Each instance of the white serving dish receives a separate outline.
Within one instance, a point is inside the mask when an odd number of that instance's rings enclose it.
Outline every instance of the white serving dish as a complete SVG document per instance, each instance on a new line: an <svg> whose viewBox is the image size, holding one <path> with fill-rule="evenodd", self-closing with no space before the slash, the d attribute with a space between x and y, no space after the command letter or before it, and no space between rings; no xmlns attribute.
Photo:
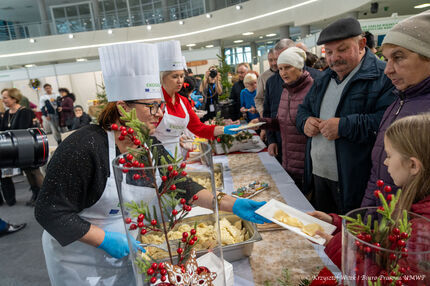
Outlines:
<svg viewBox="0 0 430 286"><path fill-rule="evenodd" d="M260 215L273 222L311 241L324 246L325 239L317 235L313 237L308 235L303 232L300 228L288 225L277 220L273 218L277 210L281 210L283 211L292 217L296 218L302 222L305 225L312 223L317 223L323 228L324 232L328 234L332 234L336 230L336 226L333 225L316 218L296 209L281 202L273 199L272 199L263 206L254 212Z"/></svg>

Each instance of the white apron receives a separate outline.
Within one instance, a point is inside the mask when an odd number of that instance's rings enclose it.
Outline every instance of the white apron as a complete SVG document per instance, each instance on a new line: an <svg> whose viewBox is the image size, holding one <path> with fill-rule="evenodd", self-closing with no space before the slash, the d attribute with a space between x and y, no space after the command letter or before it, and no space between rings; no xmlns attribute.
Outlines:
<svg viewBox="0 0 430 286"><path fill-rule="evenodd" d="M135 285L135 283L131 260L127 257L120 259L113 258L103 250L78 241L71 243L63 248L48 232L43 231L42 242L49 276L53 286L62 285L70 286L81 285L101 285L105 286L118 285L122 286ZM125 228L119 204L119 200L114 178L114 174L111 162L115 159L116 153L114 135L112 132L108 132L110 176L107 180L105 189L101 197L94 205L78 214L81 218L107 231L125 233ZM156 197L154 189L147 187L137 187L129 185L122 182L122 192L124 201L129 201L133 200L138 201L143 200L147 202L153 202Z"/></svg>
<svg viewBox="0 0 430 286"><path fill-rule="evenodd" d="M157 127L155 131L155 136L164 146L169 153L174 157L176 146L178 156L181 156L181 149L179 143L179 139L182 134L186 129L190 120L190 118L186 108L180 97L177 97L177 100L179 100L183 110L185 114L185 118L182 118L169 114L167 108L165 110L164 115L162 119ZM171 142L173 144L167 144Z"/></svg>

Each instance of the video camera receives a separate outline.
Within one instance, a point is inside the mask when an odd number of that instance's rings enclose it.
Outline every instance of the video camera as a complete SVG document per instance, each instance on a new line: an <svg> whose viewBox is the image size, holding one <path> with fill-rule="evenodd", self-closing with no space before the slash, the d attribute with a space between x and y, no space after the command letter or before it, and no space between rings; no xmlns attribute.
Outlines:
<svg viewBox="0 0 430 286"><path fill-rule="evenodd" d="M36 128L28 128L30 129L12 130L0 132L0 168L30 168L28 167L36 168L44 165L48 161L49 153L48 137L42 129Z"/></svg>

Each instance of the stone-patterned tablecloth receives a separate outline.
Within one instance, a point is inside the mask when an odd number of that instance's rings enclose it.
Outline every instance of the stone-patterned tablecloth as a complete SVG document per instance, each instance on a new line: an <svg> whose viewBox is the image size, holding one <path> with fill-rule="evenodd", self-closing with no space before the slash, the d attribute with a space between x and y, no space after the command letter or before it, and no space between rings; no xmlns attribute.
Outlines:
<svg viewBox="0 0 430 286"><path fill-rule="evenodd" d="M265 280L274 282L281 276L284 269L288 269L290 276L290 281L291 285L299 285L299 281L305 278L310 279L312 275L318 273L324 266L318 254L315 250L311 242L287 230L280 231L261 232L263 240L254 244L254 248L250 260L255 285L264 285ZM236 154L228 156L230 171L233 178L233 183L235 188L248 184L253 181L258 180L268 182L272 188L257 195L253 199L259 201L267 201L273 198L280 201L285 201L277 188L275 183L270 175L266 170L257 154L249 153L247 154ZM276 283L271 284L276 286Z"/></svg>

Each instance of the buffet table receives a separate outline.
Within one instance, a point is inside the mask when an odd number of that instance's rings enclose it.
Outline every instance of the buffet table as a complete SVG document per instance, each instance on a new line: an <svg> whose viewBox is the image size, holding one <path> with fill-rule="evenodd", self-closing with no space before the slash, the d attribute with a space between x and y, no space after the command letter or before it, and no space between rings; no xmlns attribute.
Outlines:
<svg viewBox="0 0 430 286"><path fill-rule="evenodd" d="M299 281L303 279L312 280L312 276L317 274L326 265L335 275L339 274L339 270L324 253L323 247L312 243L302 237L287 230L261 232L263 240L254 244L252 255L248 258L233 262L235 278L235 285L263 285L267 282L272 282L271 286L276 284L276 280L282 276L283 271L287 269L289 273L291 285L299 285ZM268 182L272 188L257 195L253 199L259 201L267 201L273 198L283 202L302 211L313 211L312 206L296 186L291 178L274 157L269 156L267 152L253 153L234 154L226 156L214 156L214 163L222 163L224 167L224 190L229 194L238 187L248 184L253 181L258 180Z"/></svg>

